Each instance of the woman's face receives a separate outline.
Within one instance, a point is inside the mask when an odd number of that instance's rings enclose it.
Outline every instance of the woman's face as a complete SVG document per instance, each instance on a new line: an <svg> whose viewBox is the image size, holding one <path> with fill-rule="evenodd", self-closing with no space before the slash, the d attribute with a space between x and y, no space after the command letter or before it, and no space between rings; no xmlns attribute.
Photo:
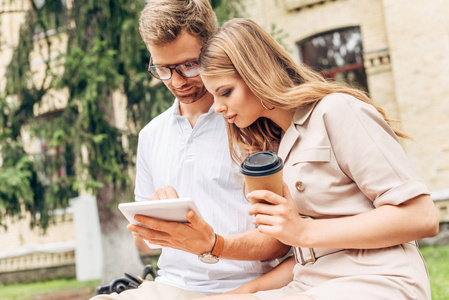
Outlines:
<svg viewBox="0 0 449 300"><path fill-rule="evenodd" d="M229 123L233 123L240 128L246 128L256 121L258 118L263 116L264 109L260 101L252 92L242 79L238 76L215 76L201 75L202 80L206 88L214 97L215 107L215 111L222 114Z"/></svg>

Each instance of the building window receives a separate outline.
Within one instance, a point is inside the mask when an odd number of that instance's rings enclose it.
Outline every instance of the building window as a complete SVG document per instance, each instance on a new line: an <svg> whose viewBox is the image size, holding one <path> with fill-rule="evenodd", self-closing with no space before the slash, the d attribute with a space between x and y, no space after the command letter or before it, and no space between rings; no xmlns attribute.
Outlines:
<svg viewBox="0 0 449 300"><path fill-rule="evenodd" d="M364 67L363 56L362 38L359 27L352 27L338 30L317 35L297 43L299 50L301 61L306 65L311 67L316 71L320 72L325 77L340 82L348 83L351 86L368 92L368 88L366 75Z"/></svg>

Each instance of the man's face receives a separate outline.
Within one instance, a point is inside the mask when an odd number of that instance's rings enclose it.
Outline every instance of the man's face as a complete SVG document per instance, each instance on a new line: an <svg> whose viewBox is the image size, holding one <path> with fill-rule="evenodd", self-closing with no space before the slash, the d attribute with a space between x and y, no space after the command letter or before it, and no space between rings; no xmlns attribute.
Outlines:
<svg viewBox="0 0 449 300"><path fill-rule="evenodd" d="M148 47L153 60L153 65L160 66L165 66L184 63L187 62L197 61L201 50L202 44L198 37L191 35L184 31L180 34L176 40L168 44L161 46L156 46L152 45ZM172 75L170 79L163 81L166 86L178 99L181 103L186 104L193 103L199 100L208 93L203 84L200 76L192 78L186 78L177 73L175 70L172 70Z"/></svg>

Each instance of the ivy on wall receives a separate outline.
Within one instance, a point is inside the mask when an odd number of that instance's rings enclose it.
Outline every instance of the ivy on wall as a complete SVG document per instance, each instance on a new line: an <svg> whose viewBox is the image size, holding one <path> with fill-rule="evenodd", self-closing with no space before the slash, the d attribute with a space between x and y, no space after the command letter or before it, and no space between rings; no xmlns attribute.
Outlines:
<svg viewBox="0 0 449 300"><path fill-rule="evenodd" d="M174 96L160 83L151 83L152 78L147 72L149 54L138 33L138 20L145 3L140 0L74 0L69 10L62 0L31 0L20 30L20 38L7 69L5 90L0 92L0 143L2 163L0 169L0 225L5 226L5 216L21 216L22 208L31 214L31 225L45 229L51 223L54 209L68 207L69 199L83 189L95 194L106 185L112 186L116 200L131 197L133 184L129 174L135 160L138 131L153 118L171 105ZM63 90L68 92L67 104L64 108L42 115L35 115L34 107L42 105L45 98L52 90ZM221 24L228 18L237 16L242 7L236 0L211 1ZM125 96L128 129L118 128L114 117L113 94L118 91ZM31 137L45 142L49 155L27 153L24 149L23 132L28 133ZM37 81L30 59L31 54L38 52L44 65L44 76ZM58 54L55 44L63 35L67 36L66 50ZM55 175L62 169L66 170L64 176ZM41 46L36 50L37 40Z"/></svg>

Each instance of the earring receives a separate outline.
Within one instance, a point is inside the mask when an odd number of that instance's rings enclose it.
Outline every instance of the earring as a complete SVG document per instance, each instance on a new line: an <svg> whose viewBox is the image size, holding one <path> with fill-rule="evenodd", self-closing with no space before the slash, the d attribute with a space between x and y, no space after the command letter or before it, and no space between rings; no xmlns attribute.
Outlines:
<svg viewBox="0 0 449 300"><path fill-rule="evenodd" d="M263 100L260 100L261 103L264 108L268 110L272 110L276 108L275 107L269 108L264 104Z"/></svg>

